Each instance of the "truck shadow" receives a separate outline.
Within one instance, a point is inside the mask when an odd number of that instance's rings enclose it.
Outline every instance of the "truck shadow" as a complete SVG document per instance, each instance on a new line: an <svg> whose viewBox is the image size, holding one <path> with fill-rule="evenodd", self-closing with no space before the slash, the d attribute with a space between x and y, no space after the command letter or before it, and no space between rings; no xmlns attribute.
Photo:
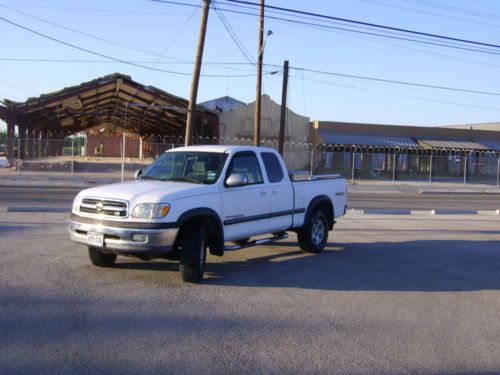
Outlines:
<svg viewBox="0 0 500 375"><path fill-rule="evenodd" d="M268 247L272 254L243 260L230 260L207 264L204 283L211 285L220 285L254 287L281 287L323 290L356 291L444 291L500 290L500 274L498 270L500 262L500 241L422 240L417 241L329 244L321 254L306 254L297 249L297 243L281 242L275 246ZM298 250L278 252L282 246L287 247L294 247Z"/></svg>

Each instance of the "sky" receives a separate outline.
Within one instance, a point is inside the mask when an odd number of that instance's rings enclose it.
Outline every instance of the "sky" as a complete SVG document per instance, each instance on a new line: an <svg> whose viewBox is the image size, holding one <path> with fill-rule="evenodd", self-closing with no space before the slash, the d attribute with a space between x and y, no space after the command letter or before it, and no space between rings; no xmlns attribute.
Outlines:
<svg viewBox="0 0 500 375"><path fill-rule="evenodd" d="M316 120L427 126L496 122L500 120L500 0L266 0L266 4L334 17L484 43L474 44L394 31L267 8L264 29L273 33L265 38L263 91L280 104L283 60L289 60L291 66L288 90L288 107L297 113ZM73 0L0 0L0 98L20 101L117 72L129 75L136 81L156 87L188 99L201 15L201 0L178 0L167 2L144 0ZM245 102L255 101L256 65L258 42L258 8L252 5L216 0L210 9L198 98L200 102L227 95ZM452 88L448 90L362 79L353 76ZM460 90L478 91L484 94L465 92Z"/></svg>

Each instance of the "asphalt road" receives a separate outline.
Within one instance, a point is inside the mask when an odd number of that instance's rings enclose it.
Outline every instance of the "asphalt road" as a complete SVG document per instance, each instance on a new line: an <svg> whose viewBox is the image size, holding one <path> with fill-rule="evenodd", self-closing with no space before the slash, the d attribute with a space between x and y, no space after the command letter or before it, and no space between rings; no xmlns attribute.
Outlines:
<svg viewBox="0 0 500 375"><path fill-rule="evenodd" d="M371 194L367 192L359 193L349 193L348 200L349 207L355 209L404 209L427 210L437 209L454 210L487 210L500 209L500 195L472 194L420 194L413 192L402 193L397 191L393 192L389 191L383 193ZM81 189L75 188L40 188L32 187L28 188L18 187L14 188L8 187L0 187L0 208L9 208L14 211L29 210L39 210L43 212L68 212L71 207L72 200Z"/></svg>
<svg viewBox="0 0 500 375"><path fill-rule="evenodd" d="M206 283L199 285L182 284L176 262L158 261L146 262L120 257L113 269L90 267L85 248L69 241L65 226L66 213L0 213L0 373L5 374L262 374L500 374L500 271L500 233L498 216L439 216L415 215L403 216L349 215L339 220L324 252L316 256L299 252L294 238L273 246L262 246L229 253L222 258L209 256Z"/></svg>

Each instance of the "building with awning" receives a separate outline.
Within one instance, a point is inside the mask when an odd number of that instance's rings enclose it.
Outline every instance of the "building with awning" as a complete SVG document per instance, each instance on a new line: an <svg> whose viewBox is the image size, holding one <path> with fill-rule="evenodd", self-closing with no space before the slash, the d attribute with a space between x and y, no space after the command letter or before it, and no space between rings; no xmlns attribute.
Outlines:
<svg viewBox="0 0 500 375"><path fill-rule="evenodd" d="M390 174L394 179L396 171L413 175L436 172L444 174L458 174L469 171L480 173L497 173L497 161L500 156L500 131L477 129L469 127L458 128L446 127L423 127L337 122L313 121L311 128L311 138L315 148L319 151L315 157L315 163L325 170L346 171L364 173L368 175Z"/></svg>
<svg viewBox="0 0 500 375"><path fill-rule="evenodd" d="M500 139L500 131L465 128L405 126L338 122L314 121L312 125L312 134L313 144L322 145L333 151L376 152L388 153L433 154L438 155L476 153L495 153L499 151Z"/></svg>

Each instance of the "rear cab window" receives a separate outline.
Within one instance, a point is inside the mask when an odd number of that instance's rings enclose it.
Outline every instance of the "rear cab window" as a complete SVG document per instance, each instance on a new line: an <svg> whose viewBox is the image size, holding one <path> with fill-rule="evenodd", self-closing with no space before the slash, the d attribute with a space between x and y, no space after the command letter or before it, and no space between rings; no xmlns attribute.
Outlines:
<svg viewBox="0 0 500 375"><path fill-rule="evenodd" d="M283 169L281 164L278 158L274 153L268 152L262 152L261 155L265 168L268 179L270 183L275 183L283 181L284 176Z"/></svg>

